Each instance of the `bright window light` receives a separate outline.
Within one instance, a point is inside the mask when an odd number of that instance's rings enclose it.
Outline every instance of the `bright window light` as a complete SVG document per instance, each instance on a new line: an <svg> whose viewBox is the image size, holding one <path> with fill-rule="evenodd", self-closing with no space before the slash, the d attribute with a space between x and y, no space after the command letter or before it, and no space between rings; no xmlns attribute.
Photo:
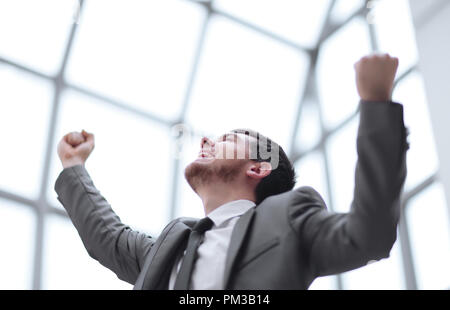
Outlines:
<svg viewBox="0 0 450 310"><path fill-rule="evenodd" d="M330 177L334 211L339 212L349 212L351 204L353 200L355 171L357 159L356 144L358 126L359 122L359 118L355 118L351 123L347 125L339 131L333 134L328 142L328 157L330 169Z"/></svg>
<svg viewBox="0 0 450 310"><path fill-rule="evenodd" d="M31 289L33 272L34 251L36 223L34 213L30 207L26 206L6 200L0 198L0 243L3 249L0 256L0 290L9 290L13 289L20 290L24 290Z"/></svg>
<svg viewBox="0 0 450 310"><path fill-rule="evenodd" d="M396 241L390 253L390 257L377 261L372 261L367 265L357 269L347 272L343 274L343 283L344 289L353 290L397 290L406 289L404 281L401 257L401 251L399 241Z"/></svg>
<svg viewBox="0 0 450 310"><path fill-rule="evenodd" d="M337 283L336 276L328 276L324 277L320 277L315 279L312 283L308 289L309 290L336 290L337 288Z"/></svg>
<svg viewBox="0 0 450 310"><path fill-rule="evenodd" d="M400 82L394 92L393 99L404 105L404 121L410 132L409 138L410 146L407 155L407 164L408 172L405 187L406 190L410 189L418 184L433 174L438 170L439 161L437 155L431 121L429 114L427 101L423 79L419 73L414 72Z"/></svg>
<svg viewBox="0 0 450 310"><path fill-rule="evenodd" d="M262 28L273 32L280 36L284 37L303 46L312 47L316 42L325 19L327 11L331 1L327 0L316 0L316 1L302 0L216 0L213 5L221 10L241 18Z"/></svg>
<svg viewBox="0 0 450 310"><path fill-rule="evenodd" d="M180 167L178 175L178 187L179 195L176 213L176 217L194 217L201 218L205 217L205 214L202 201L196 193L192 189L184 177L184 171L188 164L189 164L197 158L200 148L200 141L201 137L192 133L179 140L183 142L180 154Z"/></svg>
<svg viewBox="0 0 450 310"><path fill-rule="evenodd" d="M362 57L370 53L370 47L367 24L362 18L356 18L342 28L330 38L324 42L320 52L317 70L319 97L321 101L325 125L329 128L333 128L356 111L360 99L356 89L354 64Z"/></svg>
<svg viewBox="0 0 450 310"><path fill-rule="evenodd" d="M330 17L333 22L338 23L345 21L348 18L359 9L364 6L366 1L364 0L337 0L335 5L334 6Z"/></svg>
<svg viewBox="0 0 450 310"><path fill-rule="evenodd" d="M309 185L320 193L331 211L342 213L350 211L355 188L356 148L359 119L356 114L360 99L356 88L354 64L375 48L400 58L398 77L402 76L393 94L393 100L404 105L404 121L410 132L405 193L414 194L404 212L413 254L418 289L450 289L448 211L442 185L438 182L417 193L410 191L439 172L439 164L423 79L417 67L418 53L408 0L373 0L370 16L352 16L362 8L371 8L366 0L98 0L84 1L79 12L81 0L0 0L0 130L3 148L0 157L0 243L10 250L0 257L0 289L31 289L36 276L41 278L43 289L132 289L131 285L121 281L111 272L89 257L72 223L65 217L54 189L55 181L63 169L57 154L57 145L65 133L84 129L95 134L96 146L85 166L93 181L123 223L155 238L173 217L205 217L202 202L184 178L185 167L198 156L201 136L212 138L236 128L248 128L258 131L279 143L288 154L296 155L297 188ZM361 289L405 289L406 283L398 240L388 258L346 273L315 279L310 289ZM35 270L36 223L34 208L43 203L53 207L43 217L44 240L37 240L43 246L42 269ZM54 128L49 162L45 163L50 128ZM11 197L30 202L26 206L10 201ZM63 79L52 79L61 69L65 69ZM66 67L60 67L68 47ZM47 184L42 184L43 176L48 174ZM15 230L14 238L4 238ZM180 133L175 127L189 130ZM315 79L306 86L308 77ZM73 29L73 41L68 44Z"/></svg>
<svg viewBox="0 0 450 310"><path fill-rule="evenodd" d="M374 23L379 47L381 52L386 52L400 59L398 72L398 76L418 62L418 52L416 43L414 27L408 0L379 0L375 1L374 14Z"/></svg>
<svg viewBox="0 0 450 310"><path fill-rule="evenodd" d="M3 148L0 154L0 188L32 199L38 198L41 184L41 179L45 156L51 105L53 94L51 84L46 81L16 70L4 65L0 64L0 129Z"/></svg>
<svg viewBox="0 0 450 310"><path fill-rule="evenodd" d="M194 54L196 50L205 12L199 5L183 0L161 0L157 1L139 0L126 1L120 0L96 0L86 2L80 18L79 27L68 69L67 76L70 82L102 93L109 97L128 103L134 107L167 119L178 119L185 96L187 84L192 68Z"/></svg>
<svg viewBox="0 0 450 310"><path fill-rule="evenodd" d="M410 233L410 237L418 285L418 289L427 290L448 290L450 287L450 235L448 222L449 216L449 210L447 205L443 187L440 183L436 183L414 198L408 205L405 213L407 217L408 226Z"/></svg>
<svg viewBox="0 0 450 310"><path fill-rule="evenodd" d="M42 289L47 290L109 290L132 289L132 285L120 280L114 273L89 256L76 230L70 220L54 215L48 215L46 219L45 240L43 252L43 278Z"/></svg>
<svg viewBox="0 0 450 310"><path fill-rule="evenodd" d="M57 144L64 134L73 131L86 130L95 134L95 149L87 160L86 167L94 183L111 205L122 221L133 228L151 232L155 234L159 233L167 223L169 206L168 202L172 160L172 156L169 151L171 146L170 131L145 119L72 91L68 91L63 95L61 111L56 132L52 172L49 187L49 194L54 199L56 195L53 188L57 177L63 169L56 152Z"/></svg>
<svg viewBox="0 0 450 310"><path fill-rule="evenodd" d="M297 144L300 151L306 151L316 146L320 141L322 133L320 118L319 112L317 104L309 101L304 101L302 106L300 114L299 129L298 127L297 134L298 140Z"/></svg>
<svg viewBox="0 0 450 310"><path fill-rule="evenodd" d="M196 131L218 135L236 128L249 128L260 132L277 142L288 152L289 146L289 139L296 110L305 81L305 77L308 66L308 59L305 54L284 46L253 31L242 27L221 17L214 17L210 23L206 41L191 99L187 120Z"/></svg>
<svg viewBox="0 0 450 310"><path fill-rule="evenodd" d="M69 35L70 29L74 22L74 17L77 7L78 0L1 0L0 5L0 56L4 57L47 74L56 74L61 63L65 46Z"/></svg>
<svg viewBox="0 0 450 310"><path fill-rule="evenodd" d="M322 154L318 152L314 152L302 158L296 162L295 167L296 174L297 178L297 182L295 188L298 188L304 186L309 186L314 188L322 197L327 205L329 207L329 199L326 182L326 176L324 168L324 160Z"/></svg>

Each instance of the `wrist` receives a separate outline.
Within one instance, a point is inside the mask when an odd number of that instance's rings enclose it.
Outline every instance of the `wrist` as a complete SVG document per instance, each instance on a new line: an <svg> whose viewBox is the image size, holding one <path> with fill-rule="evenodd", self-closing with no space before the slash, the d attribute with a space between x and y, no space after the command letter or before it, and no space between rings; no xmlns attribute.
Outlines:
<svg viewBox="0 0 450 310"><path fill-rule="evenodd" d="M367 96L362 96L361 99L362 101L367 102L390 102L391 100L391 96L386 96L374 95L371 95Z"/></svg>
<svg viewBox="0 0 450 310"><path fill-rule="evenodd" d="M386 102L391 101L392 93L392 88L378 87L380 88L369 89L365 91L361 91L360 94L361 98L363 101L376 102Z"/></svg>
<svg viewBox="0 0 450 310"><path fill-rule="evenodd" d="M361 98L360 102L369 104L372 103L389 103L393 101L390 99L365 99Z"/></svg>
<svg viewBox="0 0 450 310"><path fill-rule="evenodd" d="M79 165L84 165L84 161L80 159L72 158L73 159L68 159L61 161L64 169Z"/></svg>

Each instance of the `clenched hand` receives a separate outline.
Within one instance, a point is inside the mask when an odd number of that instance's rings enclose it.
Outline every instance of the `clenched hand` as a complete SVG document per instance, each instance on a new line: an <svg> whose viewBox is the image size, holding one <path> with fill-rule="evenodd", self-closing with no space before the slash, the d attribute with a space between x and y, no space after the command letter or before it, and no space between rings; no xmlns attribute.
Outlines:
<svg viewBox="0 0 450 310"><path fill-rule="evenodd" d="M72 132L65 135L61 140L58 145L58 154L64 168L71 167L77 165L84 165L87 159L91 153L95 146L94 139L94 135L83 130L81 133L77 132Z"/></svg>
<svg viewBox="0 0 450 310"><path fill-rule="evenodd" d="M392 57L388 54L379 55L375 54L369 56L363 57L360 61L355 64L356 77L356 81L358 92L362 100L367 101L390 101L394 83L395 76L398 68L399 62L398 58Z"/></svg>

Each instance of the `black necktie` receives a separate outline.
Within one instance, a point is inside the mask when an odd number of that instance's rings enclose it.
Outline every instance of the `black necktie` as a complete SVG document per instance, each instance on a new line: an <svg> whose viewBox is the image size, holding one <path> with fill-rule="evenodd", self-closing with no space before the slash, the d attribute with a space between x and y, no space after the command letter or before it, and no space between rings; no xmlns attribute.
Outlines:
<svg viewBox="0 0 450 310"><path fill-rule="evenodd" d="M174 287L174 290L188 290L191 276L194 265L197 255L197 250L201 242L203 234L213 226L213 221L207 217L205 217L198 222L193 228L190 234L186 251L179 273L178 273Z"/></svg>

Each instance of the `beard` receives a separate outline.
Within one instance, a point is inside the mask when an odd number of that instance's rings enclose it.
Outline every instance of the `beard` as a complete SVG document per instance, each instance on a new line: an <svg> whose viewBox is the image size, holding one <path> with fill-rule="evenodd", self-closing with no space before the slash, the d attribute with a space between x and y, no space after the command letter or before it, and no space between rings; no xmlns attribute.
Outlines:
<svg viewBox="0 0 450 310"><path fill-rule="evenodd" d="M185 169L185 177L192 189L196 192L199 187L206 184L213 182L230 183L234 181L241 172L243 168L247 162L247 160L241 160L237 159L235 160L221 160L221 162L214 162L207 164L195 161L189 164Z"/></svg>

